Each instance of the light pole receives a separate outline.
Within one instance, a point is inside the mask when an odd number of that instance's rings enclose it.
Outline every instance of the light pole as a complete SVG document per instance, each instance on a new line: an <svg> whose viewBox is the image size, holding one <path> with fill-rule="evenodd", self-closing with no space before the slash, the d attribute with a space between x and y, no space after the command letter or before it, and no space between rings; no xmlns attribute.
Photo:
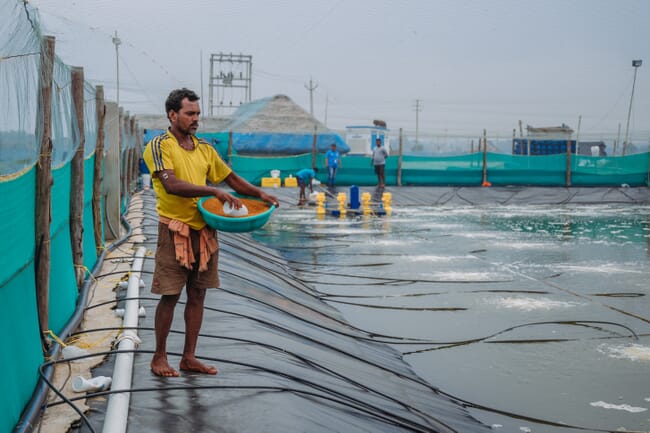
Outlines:
<svg viewBox="0 0 650 433"><path fill-rule="evenodd" d="M642 65L642 60L633 60L632 65L634 68L634 75L631 95L629 107L628 112L626 129L624 142L623 143L622 155L624 156L626 152L626 149L628 142L629 126L632 107L633 98L637 73L638 68Z"/></svg>

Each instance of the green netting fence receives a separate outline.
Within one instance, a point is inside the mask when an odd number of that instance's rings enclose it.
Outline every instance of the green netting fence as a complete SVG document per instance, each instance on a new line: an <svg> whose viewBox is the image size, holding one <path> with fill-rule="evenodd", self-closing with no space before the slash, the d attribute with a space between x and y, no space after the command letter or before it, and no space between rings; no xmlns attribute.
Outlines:
<svg viewBox="0 0 650 433"><path fill-rule="evenodd" d="M70 67L53 53L47 44L54 39L43 36L36 10L26 2L0 0L0 28L0 99L3 114L0 118L0 193L3 218L0 228L2 252L0 271L0 293L4 301L0 307L0 325L5 332L7 350L0 355L0 368L5 374L0 402L0 433L13 432L37 389L39 381L38 368L51 353L44 349L44 336L51 332L62 337L78 310L81 286L77 274L81 270L88 280L104 248L104 220L106 185L102 184L98 194L93 194L96 168L104 173L106 151L115 152L119 161L115 170L125 180L117 185L125 202L136 185L138 146L143 138L133 118L117 122L126 126L111 136L105 131L100 138L98 114L104 110L103 93L78 74L79 69ZM81 258L75 258L73 227L81 226ZM39 283L39 269L46 269L45 259L50 268L44 283ZM38 223L39 210L51 216L46 226ZM46 127L52 151L42 150ZM49 200L37 195L40 182L49 193ZM46 285L49 301L46 305L38 294ZM50 104L45 108L44 89L51 87ZM47 172L53 182L38 181ZM45 304L45 318L39 314L39 306ZM81 210L78 217L73 215L73 206ZM96 146L100 141L106 144L100 152ZM101 209L98 216L92 209L96 206ZM83 94L82 101L73 95ZM42 254L48 245L49 255ZM96 228L100 239L95 239Z"/></svg>
<svg viewBox="0 0 650 433"><path fill-rule="evenodd" d="M522 185L539 186L567 186L567 172L571 186L649 186L650 152L621 156L589 156L572 154L567 164L567 154L543 155L511 155L487 152L485 156L485 180L494 186ZM434 157L406 155L401 158L396 155L388 156L385 168L387 185L454 186L479 186L483 185L484 163L483 153L470 153L463 155ZM258 157L235 155L230 158L234 170L251 183L260 185L263 177L270 177L270 170L280 170L282 178L294 175L299 169L312 166L312 154L284 157ZM377 180L370 157L361 155L343 155L336 179L336 185L375 185ZM318 181L327 182L327 173L324 154L317 154L315 158Z"/></svg>

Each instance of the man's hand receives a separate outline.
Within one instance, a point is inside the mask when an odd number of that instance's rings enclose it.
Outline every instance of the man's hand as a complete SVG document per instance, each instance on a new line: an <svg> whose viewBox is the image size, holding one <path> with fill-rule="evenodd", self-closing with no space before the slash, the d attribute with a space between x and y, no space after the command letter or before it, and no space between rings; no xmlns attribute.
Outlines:
<svg viewBox="0 0 650 433"><path fill-rule="evenodd" d="M267 203L268 203L275 206L276 208L279 207L279 201L275 196L267 194L268 193L262 192L259 196L259 198Z"/></svg>
<svg viewBox="0 0 650 433"><path fill-rule="evenodd" d="M224 204L229 203L231 207L238 210L243 206L243 202L238 198L218 188L215 188L215 197L220 200Z"/></svg>

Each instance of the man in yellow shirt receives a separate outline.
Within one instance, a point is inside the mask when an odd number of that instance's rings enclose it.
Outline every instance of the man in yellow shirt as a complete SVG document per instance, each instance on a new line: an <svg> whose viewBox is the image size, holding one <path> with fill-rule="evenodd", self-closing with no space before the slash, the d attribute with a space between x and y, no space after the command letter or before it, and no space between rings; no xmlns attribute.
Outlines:
<svg viewBox="0 0 650 433"><path fill-rule="evenodd" d="M252 185L229 168L210 144L196 137L200 112L199 97L191 90L183 88L172 91L166 100L165 108L171 126L167 131L151 140L146 146L143 157L151 174L157 201L156 208L159 215L158 239L152 288L153 293L161 295L155 314L155 328L156 348L151 363L151 369L154 374L167 377L179 376L179 372L170 366L167 357L166 342L170 331L175 309L183 288L186 287L187 299L184 314L186 328L183 355L180 361L180 370L216 374L218 369L200 362L195 355L196 346L202 322L206 289L219 287L218 266L218 244L215 231L207 226L198 209L198 198L205 196L215 196L223 203L229 203L236 209L242 208L241 200L214 185L224 182L238 193L257 197L270 204L279 205L277 198Z"/></svg>

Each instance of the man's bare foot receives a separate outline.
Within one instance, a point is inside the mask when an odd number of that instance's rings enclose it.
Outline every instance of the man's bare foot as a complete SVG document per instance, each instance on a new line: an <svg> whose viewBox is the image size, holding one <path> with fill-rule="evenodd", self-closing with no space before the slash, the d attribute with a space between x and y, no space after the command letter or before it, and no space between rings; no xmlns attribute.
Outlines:
<svg viewBox="0 0 650 433"><path fill-rule="evenodd" d="M160 355L154 355L150 365L151 366L151 370L155 375L163 377L178 377L180 373L170 366L167 360L166 356Z"/></svg>
<svg viewBox="0 0 650 433"><path fill-rule="evenodd" d="M180 362L180 370L185 371L195 372L213 375L217 375L218 371L216 367L204 364L197 359L187 357L189 358L182 358Z"/></svg>

